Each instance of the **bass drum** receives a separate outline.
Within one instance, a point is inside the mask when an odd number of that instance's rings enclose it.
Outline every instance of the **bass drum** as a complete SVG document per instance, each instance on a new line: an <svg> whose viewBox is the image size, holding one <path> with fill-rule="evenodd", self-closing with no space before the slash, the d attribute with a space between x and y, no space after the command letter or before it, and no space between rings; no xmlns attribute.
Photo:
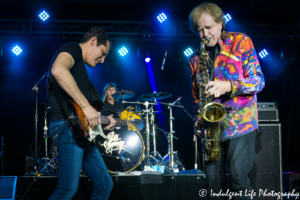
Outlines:
<svg viewBox="0 0 300 200"><path fill-rule="evenodd" d="M96 137L96 145L100 152L109 172L113 173L116 172L120 172L127 173L135 169L140 164L143 159L145 148L143 140L139 132L138 131L128 130L127 126L122 127L117 127L112 131L108 131L104 130L105 135L107 135L107 139L100 137Z"/></svg>

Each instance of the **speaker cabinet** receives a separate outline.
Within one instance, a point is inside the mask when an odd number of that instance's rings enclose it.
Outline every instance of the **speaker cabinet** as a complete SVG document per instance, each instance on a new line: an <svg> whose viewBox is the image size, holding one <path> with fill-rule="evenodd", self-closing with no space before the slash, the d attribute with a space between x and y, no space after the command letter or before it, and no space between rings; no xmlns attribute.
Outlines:
<svg viewBox="0 0 300 200"><path fill-rule="evenodd" d="M0 176L0 199L10 200L14 200L15 198L16 187L17 181L17 176Z"/></svg>
<svg viewBox="0 0 300 200"><path fill-rule="evenodd" d="M254 164L249 176L251 181L253 190L257 193L255 199L277 199L277 196L267 196L261 193L269 194L273 191L278 193L279 192L283 192L282 187L282 168L281 145L281 124L259 124L259 131L256 136L255 157Z"/></svg>

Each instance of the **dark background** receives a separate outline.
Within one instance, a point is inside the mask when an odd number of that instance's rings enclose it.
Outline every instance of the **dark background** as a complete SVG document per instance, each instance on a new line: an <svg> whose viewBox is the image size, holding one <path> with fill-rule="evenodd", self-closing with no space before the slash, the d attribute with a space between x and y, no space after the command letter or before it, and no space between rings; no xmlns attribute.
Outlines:
<svg viewBox="0 0 300 200"><path fill-rule="evenodd" d="M34 109L32 105L35 98L35 93L28 95L32 88L47 70L50 62L57 49L63 44L72 40L68 39L37 39L29 37L1 38L1 49L3 49L0 60L1 128L0 135L6 145L4 161L4 175L25 175L25 156L32 156L28 148L31 143L34 148L35 130ZM153 92L150 82L148 69L152 69L157 87L156 92L170 92L173 96L167 99L162 100L162 102L172 102L182 95L182 104L190 114L192 114L193 102L191 91L190 69L182 64L177 63L170 59L166 61L165 69L161 71L161 63L165 50L169 49L168 54L187 63L188 59L184 56L183 51L188 47L195 49L199 46L199 42L183 41L172 40L147 42L152 49L152 59L150 68L147 67L143 60L137 58L137 50L140 45L140 40L133 41L121 40L113 40L113 47L104 64L93 69L87 68L90 78L101 96L104 85L113 82L117 84L119 90L130 90L135 92L135 96L127 100L136 101L139 96ZM109 0L105 1L87 0L57 0L47 1L27 0L23 1L13 0L0 3L0 19L37 19L37 15L44 9L49 13L52 20L83 20L138 21L155 20L158 13L166 12L169 20L188 20L188 15L192 8L203 2L194 0L146 1L121 1ZM298 158L300 137L298 126L300 121L299 90L300 83L299 78L299 50L296 48L299 42L288 37L286 40L267 42L253 40L257 52L265 48L269 53L268 57L260 59L261 67L265 76L266 86L258 96L258 101L277 101L279 108L280 122L282 126L282 143L283 171L289 171L300 172L300 162ZM245 1L213 1L223 9L224 13L230 13L233 19L228 25L227 30L234 30L234 26L230 27L230 23L259 24L272 24L293 25L299 27L300 23L300 16L296 9L298 7L290 1L259 0ZM175 119L174 124L175 136L180 139L174 141L174 150L178 151L179 157L186 169L193 169L194 145L192 141L193 131L193 122L181 108L173 108L173 114ZM44 156L43 124L44 111L39 111L38 130L38 143L41 147L39 154L40 158ZM169 132L169 112L166 106L156 107L166 112L156 120L158 126ZM158 151L164 156L167 152L167 142L162 132L157 131ZM47 103L45 88L45 81L40 82L38 95L40 103ZM11 53L11 48L17 44L22 47L23 51L18 57ZM285 61L281 57L281 50L284 45L288 46L286 55L296 55ZM122 46L126 46L129 52L125 57L121 57L118 52Z"/></svg>

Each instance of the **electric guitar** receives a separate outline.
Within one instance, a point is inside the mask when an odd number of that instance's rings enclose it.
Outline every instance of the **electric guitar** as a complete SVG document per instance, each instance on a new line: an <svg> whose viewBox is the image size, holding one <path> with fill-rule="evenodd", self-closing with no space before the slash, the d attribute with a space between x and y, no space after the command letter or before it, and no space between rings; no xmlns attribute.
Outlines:
<svg viewBox="0 0 300 200"><path fill-rule="evenodd" d="M79 132L80 136L84 136L87 140L91 142L99 135L106 139L107 138L105 134L103 132L101 124L102 125L106 125L110 124L110 119L106 116L102 116L100 112L104 107L104 105L102 101L95 101L91 103L92 107L96 109L100 116L101 122L94 130L89 127L86 119L82 110L78 104L73 100L70 100L74 114L78 119L78 123L77 127L74 128L78 129L74 132ZM116 122L115 126L127 126L128 130L139 131L143 129L143 120L133 120L135 121L122 120L117 118L113 118Z"/></svg>

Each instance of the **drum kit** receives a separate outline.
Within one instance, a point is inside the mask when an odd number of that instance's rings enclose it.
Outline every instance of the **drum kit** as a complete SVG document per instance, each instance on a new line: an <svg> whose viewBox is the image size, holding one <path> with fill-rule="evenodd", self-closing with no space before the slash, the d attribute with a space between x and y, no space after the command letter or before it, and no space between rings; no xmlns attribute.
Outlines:
<svg viewBox="0 0 300 200"><path fill-rule="evenodd" d="M162 100L173 96L169 93L163 92L147 94L140 96L136 102L130 102L124 100L134 96L136 94L131 91L119 91L112 95L113 98L120 100L124 104L131 104L122 110L117 114L119 119L128 121L129 123L138 120L143 121L140 127L133 128L116 126L113 131L104 131L108 138L99 138L95 139L96 145L100 152L107 167L109 172L114 173L122 172L127 173L136 169L143 170L146 165L150 167L154 165L164 166L166 173L177 173L181 170L185 170L177 155L177 151L174 152L173 139L179 139L174 136L173 123L174 118L172 114L172 107L179 107L185 110L179 102L181 97L172 103L159 102L156 100ZM37 106L34 102L33 106L45 112L44 121L43 135L45 142L45 156L42 160L44 166L38 168L39 174L52 174L57 172L57 153L56 146L53 144L48 152L48 137L47 114L50 108L48 104L38 103ZM159 104L167 106L170 112L169 122L170 124L170 131L168 132L158 127L155 123L155 117L164 112L161 111L155 111L154 106ZM157 151L156 134L156 130L163 132L167 139L168 143L168 151L164 157ZM150 136L152 136L153 151L150 153ZM144 130L144 133L141 134L138 130ZM145 136L145 144L142 134ZM144 110L140 108L144 106Z"/></svg>
<svg viewBox="0 0 300 200"><path fill-rule="evenodd" d="M156 165L165 166L165 172L170 173L177 173L181 170L185 170L177 155L177 151L174 152L173 139L179 139L174 136L173 123L174 118L172 114L172 107L179 107L184 109L182 105L179 102L181 97L172 103L166 103L158 101L173 96L169 93L163 92L147 94L140 96L136 102L125 101L124 100L132 97L136 94L131 91L119 91L112 95L113 98L120 100L124 104L131 104L129 106L119 112L119 118L125 120L131 121L140 120L144 120L145 139L145 145L142 136L137 130L129 130L123 127L115 127L114 131L104 131L108 136L108 140L101 139L96 142L96 144L107 166L108 170L112 173L122 172L125 173L132 171L137 168L145 168L145 166L149 166ZM169 124L170 122L170 132L165 131L156 126L154 117L163 112L154 110L154 106L159 104L166 105L170 111ZM162 157L160 153L157 151L156 144L156 130L163 131L168 141L168 151L166 155ZM150 153L150 136L152 136L153 151Z"/></svg>

